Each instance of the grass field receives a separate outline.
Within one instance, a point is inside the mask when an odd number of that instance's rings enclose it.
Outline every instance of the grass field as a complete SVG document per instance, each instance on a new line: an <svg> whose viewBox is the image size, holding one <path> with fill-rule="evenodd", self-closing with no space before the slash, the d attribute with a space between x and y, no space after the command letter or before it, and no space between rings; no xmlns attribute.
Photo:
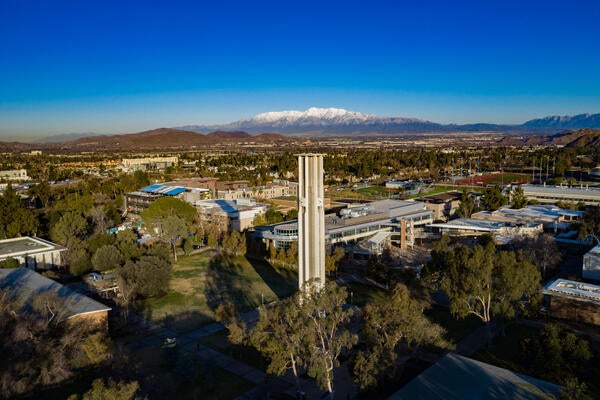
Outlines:
<svg viewBox="0 0 600 400"><path fill-rule="evenodd" d="M265 303L290 295L296 288L296 272L282 268L273 268L269 264L259 261L249 260L242 256L227 255L214 252L205 252L196 255L179 257L178 262L173 264L173 274L167 294L160 298L148 299L141 303L138 310L144 317L169 328L182 332L190 331L214 320L214 312L220 303L233 302L240 312L248 310Z"/></svg>

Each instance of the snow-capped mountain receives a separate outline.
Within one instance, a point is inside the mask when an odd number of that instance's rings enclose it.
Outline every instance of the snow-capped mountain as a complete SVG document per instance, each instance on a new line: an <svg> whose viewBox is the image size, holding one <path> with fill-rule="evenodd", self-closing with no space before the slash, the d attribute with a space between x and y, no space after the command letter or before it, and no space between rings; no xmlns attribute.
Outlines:
<svg viewBox="0 0 600 400"><path fill-rule="evenodd" d="M185 126L177 128L203 133L216 130L231 131L245 131L253 134L267 132L272 132L286 134L305 134L309 135L330 134L402 134L425 133L478 132L497 132L523 134L543 134L554 133L567 129L600 128L600 114L584 114L572 116L552 116L540 119L531 120L520 125L503 125L483 123L459 125L455 124L441 124L415 118L395 117L384 117L336 108L321 108L313 107L303 111L294 110L267 112L259 114L253 117L222 125L202 126Z"/></svg>
<svg viewBox="0 0 600 400"><path fill-rule="evenodd" d="M322 108L312 107L305 111L291 110L287 111L265 112L248 119L243 119L226 125L206 126L186 126L180 128L200 132L205 132L211 130L243 130L251 133L268 132L273 132L293 134L304 133L369 133L373 132L384 133L426 132L431 131L444 131L444 126L427 121L414 118L392 117L383 117L335 108Z"/></svg>

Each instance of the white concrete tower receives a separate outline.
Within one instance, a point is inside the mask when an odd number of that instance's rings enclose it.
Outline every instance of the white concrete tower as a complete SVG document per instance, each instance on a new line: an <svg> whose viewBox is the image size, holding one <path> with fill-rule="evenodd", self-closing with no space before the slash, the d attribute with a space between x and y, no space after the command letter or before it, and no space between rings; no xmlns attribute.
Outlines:
<svg viewBox="0 0 600 400"><path fill-rule="evenodd" d="M298 248L299 270L299 285L301 289L305 282L314 279L319 279L319 287L323 286L325 282L325 230L324 207L323 164L323 154L301 154L298 159L299 171L298 202Z"/></svg>

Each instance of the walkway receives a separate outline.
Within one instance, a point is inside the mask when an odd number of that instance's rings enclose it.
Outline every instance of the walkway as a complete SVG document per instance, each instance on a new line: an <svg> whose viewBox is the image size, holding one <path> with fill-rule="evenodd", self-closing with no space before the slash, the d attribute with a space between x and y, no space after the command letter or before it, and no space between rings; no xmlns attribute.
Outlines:
<svg viewBox="0 0 600 400"><path fill-rule="evenodd" d="M297 386L293 374L289 373L282 377L268 377L266 373L198 342L201 338L212 335L225 329L223 323L212 323L190 332L180 335L176 331L162 327L135 314L130 314L129 322L131 326L144 330L148 335L128 344L127 347L134 351L147 347L154 347L159 348L167 337L177 337L177 347L191 354L204 360L209 360L217 366L248 381L254 383L255 387L238 397L239 400L263 399L268 397L268 392L283 393L291 398L296 398ZM357 390L345 365L335 371L336 397L340 399L353 398L357 395ZM308 399L319 399L324 392L317 387L314 381L301 378L300 384ZM250 327L258 320L259 311L255 309L241 315L241 319Z"/></svg>

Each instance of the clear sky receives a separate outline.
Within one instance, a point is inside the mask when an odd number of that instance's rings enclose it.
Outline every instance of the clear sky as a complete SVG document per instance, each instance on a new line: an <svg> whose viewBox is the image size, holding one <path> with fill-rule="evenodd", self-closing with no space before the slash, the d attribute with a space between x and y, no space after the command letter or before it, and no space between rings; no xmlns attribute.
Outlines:
<svg viewBox="0 0 600 400"><path fill-rule="evenodd" d="M367 1L253 1L51 0L0 0L0 137L23 137L75 132L122 133L167 126L226 123L262 112L317 107L336 107L385 116L415 117L443 123L487 122L518 123L542 116L600 112L600 1L453 0Z"/></svg>

